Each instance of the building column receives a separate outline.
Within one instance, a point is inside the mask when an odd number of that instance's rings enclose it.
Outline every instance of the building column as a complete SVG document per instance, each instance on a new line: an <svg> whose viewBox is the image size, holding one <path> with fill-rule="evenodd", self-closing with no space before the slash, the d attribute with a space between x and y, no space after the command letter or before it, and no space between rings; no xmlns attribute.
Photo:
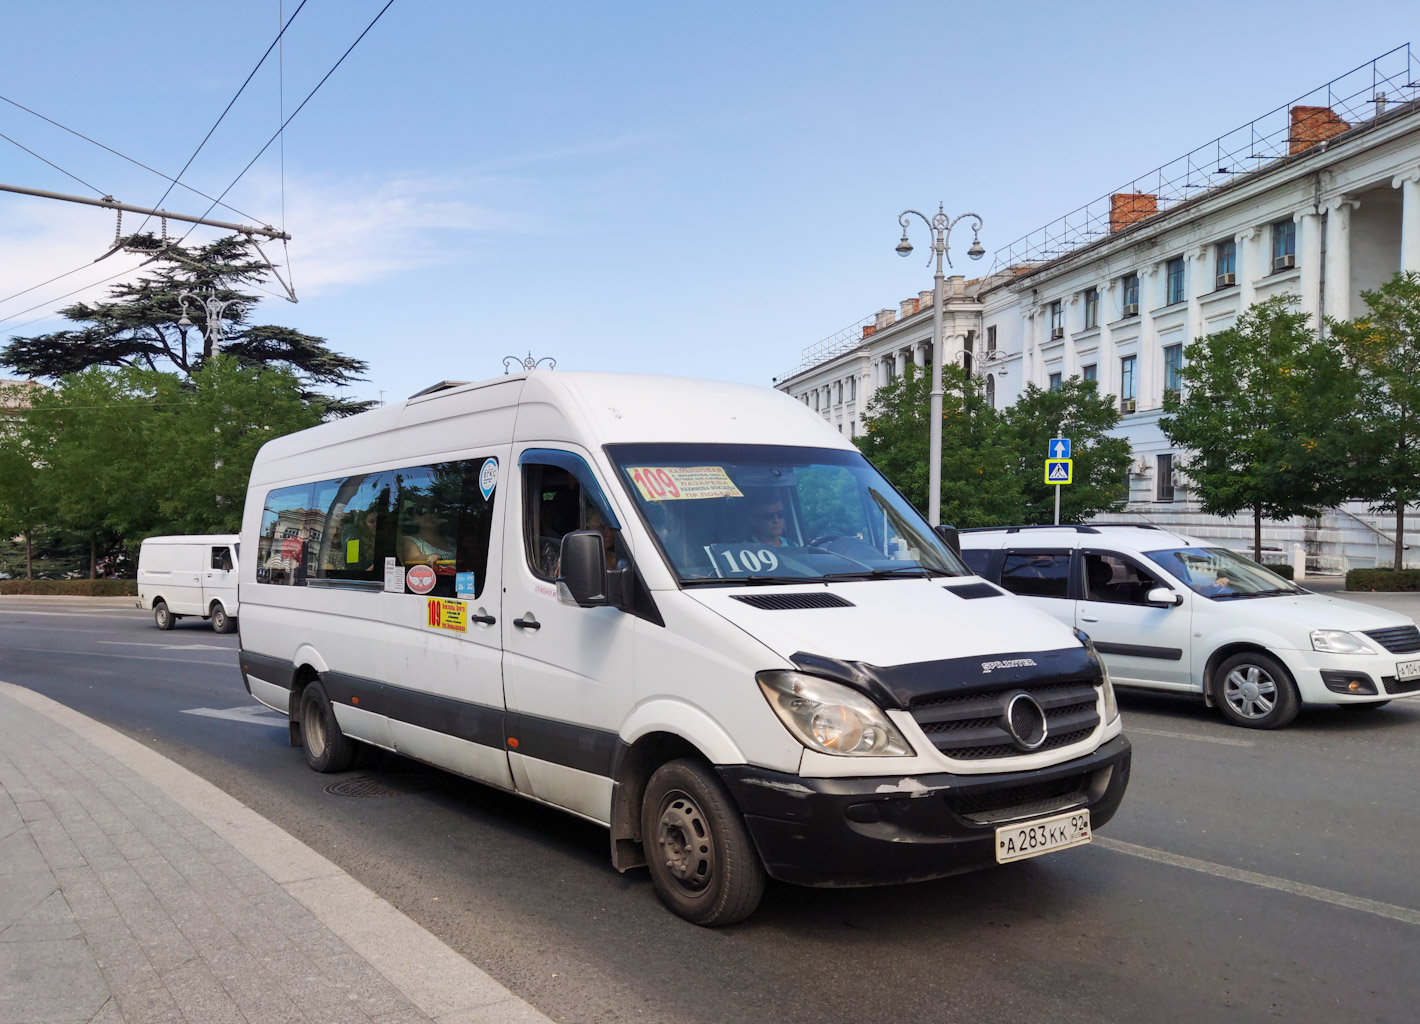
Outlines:
<svg viewBox="0 0 1420 1024"><path fill-rule="evenodd" d="M1321 262L1321 219L1319 213L1313 210L1295 212L1293 218L1298 227L1297 258L1300 268L1301 310L1311 317L1311 323L1314 328L1320 328L1319 312L1320 308Z"/></svg>
<svg viewBox="0 0 1420 1024"><path fill-rule="evenodd" d="M1166 276L1160 273L1161 265L1157 263L1139 268L1140 312L1141 323L1136 364L1136 383L1135 388L1138 411L1155 406L1154 370L1158 360L1158 337L1151 311L1164 305L1166 297L1163 290L1166 286ZM1162 394L1161 381L1157 393Z"/></svg>
<svg viewBox="0 0 1420 1024"><path fill-rule="evenodd" d="M930 365L927 353L931 343L929 340L915 344L913 351L913 361L920 369L928 367Z"/></svg>
<svg viewBox="0 0 1420 1024"><path fill-rule="evenodd" d="M900 377L905 375L907 360L907 351L900 349L895 354L895 358L894 362L895 368L895 376Z"/></svg>
<svg viewBox="0 0 1420 1024"><path fill-rule="evenodd" d="M1115 281L1111 279L1099 286L1099 338L1096 355L1097 394L1105 398L1114 393L1114 376L1113 369L1117 360L1112 340L1110 324L1117 308L1114 297Z"/></svg>
<svg viewBox="0 0 1420 1024"><path fill-rule="evenodd" d="M1259 267L1257 252L1257 238L1259 233L1257 227L1248 227L1234 236L1236 247L1236 276L1239 295L1239 315L1255 302L1255 280L1262 275L1256 274Z"/></svg>
<svg viewBox="0 0 1420 1024"><path fill-rule="evenodd" d="M1420 167L1394 177L1391 185L1402 190L1401 270L1420 272Z"/></svg>
<svg viewBox="0 0 1420 1024"><path fill-rule="evenodd" d="M1351 293L1351 236L1350 232L1351 210L1359 206L1358 200L1338 196L1327 203L1325 277L1322 309L1326 316L1338 321L1350 319Z"/></svg>
<svg viewBox="0 0 1420 1024"><path fill-rule="evenodd" d="M1184 255L1186 264L1185 279L1188 307L1185 344L1190 343L1203 335L1201 300L1202 293L1213 290L1205 287L1214 278L1209 265L1210 247L1206 245L1186 251Z"/></svg>

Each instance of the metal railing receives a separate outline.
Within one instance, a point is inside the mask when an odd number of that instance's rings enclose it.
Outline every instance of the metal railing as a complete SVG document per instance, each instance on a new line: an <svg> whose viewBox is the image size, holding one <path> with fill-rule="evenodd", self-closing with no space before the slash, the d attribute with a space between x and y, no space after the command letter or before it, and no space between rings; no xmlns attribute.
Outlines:
<svg viewBox="0 0 1420 1024"><path fill-rule="evenodd" d="M1420 63L1407 43L1133 180L996 251L991 269L1044 264L1110 233L1111 197L1119 193L1154 197L1158 213L1270 166L1306 150L1293 143L1308 141L1296 138L1291 111L1296 106L1325 107L1346 124L1334 126L1345 132L1381 117L1387 110L1420 100Z"/></svg>
<svg viewBox="0 0 1420 1024"><path fill-rule="evenodd" d="M794 368L779 375L776 380L781 381L859 347L866 339L863 333L863 328L876 323L876 315L870 315L849 326L803 349L800 361Z"/></svg>

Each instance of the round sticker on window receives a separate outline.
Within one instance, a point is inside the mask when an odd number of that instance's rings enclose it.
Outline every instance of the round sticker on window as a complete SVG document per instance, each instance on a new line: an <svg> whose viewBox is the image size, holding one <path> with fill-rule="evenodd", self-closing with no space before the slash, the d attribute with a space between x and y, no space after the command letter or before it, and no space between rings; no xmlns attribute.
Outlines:
<svg viewBox="0 0 1420 1024"><path fill-rule="evenodd" d="M406 575L406 583L410 590L419 595L427 594L433 590L438 580L434 569L426 565L416 565L408 568Z"/></svg>
<svg viewBox="0 0 1420 1024"><path fill-rule="evenodd" d="M483 464L479 478L480 489L485 502L489 499L496 487L498 472L498 464L496 458L489 458Z"/></svg>

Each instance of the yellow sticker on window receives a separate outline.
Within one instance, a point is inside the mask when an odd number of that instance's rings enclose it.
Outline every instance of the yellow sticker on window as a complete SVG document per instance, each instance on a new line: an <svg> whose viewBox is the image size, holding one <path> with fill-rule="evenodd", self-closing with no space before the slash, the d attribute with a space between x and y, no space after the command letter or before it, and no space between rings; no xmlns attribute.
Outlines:
<svg viewBox="0 0 1420 1024"><path fill-rule="evenodd" d="M345 559L347 564L355 564L359 562L359 539L353 539L346 542L346 555Z"/></svg>
<svg viewBox="0 0 1420 1024"><path fill-rule="evenodd" d="M643 499L649 501L686 500L738 497L744 496L721 466L700 466L696 467L632 467L628 471Z"/></svg>
<svg viewBox="0 0 1420 1024"><path fill-rule="evenodd" d="M433 597L427 599L427 617L426 624L431 628L436 628L463 633L467 633L467 602Z"/></svg>

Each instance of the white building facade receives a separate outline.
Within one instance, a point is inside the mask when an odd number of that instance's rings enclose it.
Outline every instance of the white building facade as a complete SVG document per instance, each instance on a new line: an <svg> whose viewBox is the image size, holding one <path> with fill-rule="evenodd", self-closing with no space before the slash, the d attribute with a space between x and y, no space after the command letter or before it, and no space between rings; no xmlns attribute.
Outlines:
<svg viewBox="0 0 1420 1024"><path fill-rule="evenodd" d="M1200 515L1177 464L1185 453L1172 447L1158 426L1165 392L1178 387L1183 350L1191 340L1227 329L1253 303L1286 294L1318 324L1362 312L1361 291L1375 289L1399 270L1420 271L1420 89L1420 65L1406 47L1352 73L1365 87L1351 93L1329 82L1325 104L1295 102L1030 235L998 254L994 272L978 280L949 279L944 307L944 360L965 364L982 377L998 408L1011 404L1029 382L1046 389L1076 375L1098 380L1100 394L1115 397L1123 417L1117 431L1134 446L1128 502L1111 519L1143 520L1225 540L1250 541L1251 525ZM868 398L909 363L930 366L932 322L930 290L805 351L802 364L775 385L816 409L847 436L861 434ZM1316 519L1269 525L1266 543L1289 558L1299 543L1314 571L1390 564L1393 534L1361 505ZM1420 534L1408 536L1407 564L1420 564Z"/></svg>

